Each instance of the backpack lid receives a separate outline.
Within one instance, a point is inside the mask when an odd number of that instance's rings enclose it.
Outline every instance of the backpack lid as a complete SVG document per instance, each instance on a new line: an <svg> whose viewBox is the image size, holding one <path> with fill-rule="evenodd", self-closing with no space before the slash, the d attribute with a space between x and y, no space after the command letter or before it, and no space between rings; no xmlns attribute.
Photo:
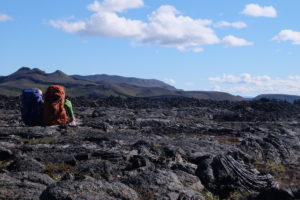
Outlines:
<svg viewBox="0 0 300 200"><path fill-rule="evenodd" d="M21 92L26 93L39 93L38 90L34 89L25 89Z"/></svg>
<svg viewBox="0 0 300 200"><path fill-rule="evenodd" d="M42 102L43 100L42 101L42 96L37 89L24 89L22 93L22 100L23 104L26 103L35 102L39 103L37 102Z"/></svg>
<svg viewBox="0 0 300 200"><path fill-rule="evenodd" d="M48 87L46 92L45 95L45 102L59 102L64 103L65 101L65 90L63 86L56 85L52 85Z"/></svg>

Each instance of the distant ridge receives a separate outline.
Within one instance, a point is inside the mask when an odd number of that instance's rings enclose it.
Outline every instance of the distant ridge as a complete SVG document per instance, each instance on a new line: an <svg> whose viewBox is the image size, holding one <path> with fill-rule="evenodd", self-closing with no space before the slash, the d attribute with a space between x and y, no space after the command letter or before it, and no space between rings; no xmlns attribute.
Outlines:
<svg viewBox="0 0 300 200"><path fill-rule="evenodd" d="M145 79L130 77L125 77L113 75L99 74L95 74L97 75L80 76L82 75L73 75L72 77L86 80L98 82L100 81L101 82L118 83L122 83L126 84L139 86L144 87L155 87L164 88L170 90L176 90L176 88L161 81L154 79Z"/></svg>
<svg viewBox="0 0 300 200"><path fill-rule="evenodd" d="M273 99L282 101L286 101L292 103L297 100L300 100L300 96L295 95L279 94L261 94L254 98L254 100L267 99Z"/></svg>
<svg viewBox="0 0 300 200"><path fill-rule="evenodd" d="M241 97L232 95L227 93L221 92L197 91L187 91L179 90L161 81L153 79L127 78L128 77L101 75L83 76L78 75L70 76L59 70L52 73L47 73L37 68L31 69L27 67L23 67L10 75L0 77L0 94L10 96L20 96L22 89L33 88L41 88L44 92L48 86L52 84L58 84L64 86L67 90L68 95L73 96L104 97L114 96L127 97L137 97L174 98L185 97L201 99L236 101L245 100Z"/></svg>
<svg viewBox="0 0 300 200"><path fill-rule="evenodd" d="M238 96L234 96L228 93L215 91L186 91L185 94L188 97L199 99L213 99L219 101L223 100L227 100L231 101L233 98L237 101L241 100L245 100L242 97Z"/></svg>

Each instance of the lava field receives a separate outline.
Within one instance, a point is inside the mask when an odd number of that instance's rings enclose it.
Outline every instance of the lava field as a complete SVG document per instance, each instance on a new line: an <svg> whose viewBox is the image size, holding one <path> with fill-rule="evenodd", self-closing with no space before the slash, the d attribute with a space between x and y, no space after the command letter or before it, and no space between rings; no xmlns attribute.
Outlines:
<svg viewBox="0 0 300 200"><path fill-rule="evenodd" d="M19 98L0 96L0 199L83 200L109 200L113 199L128 200L152 200L156 199L169 200L215 200L219 199L248 200L287 200L300 199L300 104L268 100L234 102L202 100L183 98L130 98L126 99L115 97L101 99L81 98L72 99L78 126L27 127L21 122Z"/></svg>

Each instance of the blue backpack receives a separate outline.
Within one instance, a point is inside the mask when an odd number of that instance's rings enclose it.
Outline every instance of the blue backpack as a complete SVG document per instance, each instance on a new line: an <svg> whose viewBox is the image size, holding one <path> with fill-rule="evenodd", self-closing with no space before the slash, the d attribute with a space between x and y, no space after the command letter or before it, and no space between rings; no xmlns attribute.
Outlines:
<svg viewBox="0 0 300 200"><path fill-rule="evenodd" d="M43 95L39 94L38 90L32 89L24 89L22 93L22 104L21 109L22 119L25 124L26 125L31 126L35 126L42 125L43 103L42 96Z"/></svg>

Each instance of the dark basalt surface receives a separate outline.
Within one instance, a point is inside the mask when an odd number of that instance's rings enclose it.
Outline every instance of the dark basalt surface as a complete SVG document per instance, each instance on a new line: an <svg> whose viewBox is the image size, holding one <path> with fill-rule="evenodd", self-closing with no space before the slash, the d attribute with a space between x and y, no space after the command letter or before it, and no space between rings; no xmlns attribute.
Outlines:
<svg viewBox="0 0 300 200"><path fill-rule="evenodd" d="M103 199L113 199L144 200L148 199L201 200L228 199L251 200L273 200L300 199L300 105L270 100L231 102L201 101L183 98L154 98L150 99L142 98L123 99L119 98L94 99L80 98L72 99L79 126L25 127L20 118L18 98L8 98L0 95L0 199L40 199L44 200Z"/></svg>

